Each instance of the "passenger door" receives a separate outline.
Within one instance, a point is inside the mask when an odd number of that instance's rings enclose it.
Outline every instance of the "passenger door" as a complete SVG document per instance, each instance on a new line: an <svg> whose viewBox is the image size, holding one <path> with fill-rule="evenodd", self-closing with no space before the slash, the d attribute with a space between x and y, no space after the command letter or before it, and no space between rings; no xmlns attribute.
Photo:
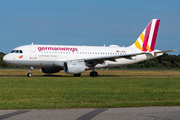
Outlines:
<svg viewBox="0 0 180 120"><path fill-rule="evenodd" d="M36 51L35 47L34 46L30 46L30 59L36 59L37 58Z"/></svg>

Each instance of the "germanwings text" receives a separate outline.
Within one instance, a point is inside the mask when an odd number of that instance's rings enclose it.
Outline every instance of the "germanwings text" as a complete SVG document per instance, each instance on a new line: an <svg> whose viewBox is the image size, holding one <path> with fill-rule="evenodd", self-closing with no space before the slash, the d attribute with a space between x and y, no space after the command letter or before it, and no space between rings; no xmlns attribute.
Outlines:
<svg viewBox="0 0 180 120"><path fill-rule="evenodd" d="M71 51L74 52L79 50L77 48L63 47L38 47L38 50L41 51L48 50L61 51Z"/></svg>

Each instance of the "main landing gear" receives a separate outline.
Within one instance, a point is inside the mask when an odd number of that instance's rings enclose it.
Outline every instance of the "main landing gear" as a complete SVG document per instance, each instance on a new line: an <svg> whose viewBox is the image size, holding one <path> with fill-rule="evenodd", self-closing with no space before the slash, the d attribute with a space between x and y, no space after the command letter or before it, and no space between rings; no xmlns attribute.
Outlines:
<svg viewBox="0 0 180 120"><path fill-rule="evenodd" d="M90 71L90 76L93 77L97 77L98 76L98 72L94 71L92 71L91 73ZM80 77L81 75L81 73L77 74L73 74L75 78L76 77Z"/></svg>
<svg viewBox="0 0 180 120"><path fill-rule="evenodd" d="M97 77L98 76L98 72L94 71L93 70L90 74L91 77Z"/></svg>
<svg viewBox="0 0 180 120"><path fill-rule="evenodd" d="M28 77L32 77L32 71L34 68L33 67L29 67L29 73L27 75Z"/></svg>
<svg viewBox="0 0 180 120"><path fill-rule="evenodd" d="M98 75L99 74L95 71L91 71L93 72L90 72L90 76L93 77L97 77ZM81 72L80 74L73 74L75 78L76 77L80 77L81 76Z"/></svg>

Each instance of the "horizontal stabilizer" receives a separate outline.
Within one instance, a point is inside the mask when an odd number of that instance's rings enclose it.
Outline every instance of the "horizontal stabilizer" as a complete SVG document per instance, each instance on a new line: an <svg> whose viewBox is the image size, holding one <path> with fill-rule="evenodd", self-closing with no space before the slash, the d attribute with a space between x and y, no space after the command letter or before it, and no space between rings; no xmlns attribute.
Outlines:
<svg viewBox="0 0 180 120"><path fill-rule="evenodd" d="M167 50L165 51L158 51L153 53L160 53L173 52L178 50Z"/></svg>
<svg viewBox="0 0 180 120"><path fill-rule="evenodd" d="M156 54L160 53L173 52L177 50L168 50L164 51L156 50L155 51L149 52L149 51L141 53L144 54L151 54L153 56Z"/></svg>

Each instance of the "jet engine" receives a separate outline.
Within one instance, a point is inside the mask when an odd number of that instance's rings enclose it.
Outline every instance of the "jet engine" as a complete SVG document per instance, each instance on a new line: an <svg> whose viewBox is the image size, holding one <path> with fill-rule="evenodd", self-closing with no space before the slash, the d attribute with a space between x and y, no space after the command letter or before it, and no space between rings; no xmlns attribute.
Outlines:
<svg viewBox="0 0 180 120"><path fill-rule="evenodd" d="M60 71L61 70L63 69L59 67L42 67L41 70L43 73L56 73Z"/></svg>
<svg viewBox="0 0 180 120"><path fill-rule="evenodd" d="M72 62L68 61L70 62L65 62L64 65L64 72L70 74L78 74L84 72L86 67L84 62Z"/></svg>

